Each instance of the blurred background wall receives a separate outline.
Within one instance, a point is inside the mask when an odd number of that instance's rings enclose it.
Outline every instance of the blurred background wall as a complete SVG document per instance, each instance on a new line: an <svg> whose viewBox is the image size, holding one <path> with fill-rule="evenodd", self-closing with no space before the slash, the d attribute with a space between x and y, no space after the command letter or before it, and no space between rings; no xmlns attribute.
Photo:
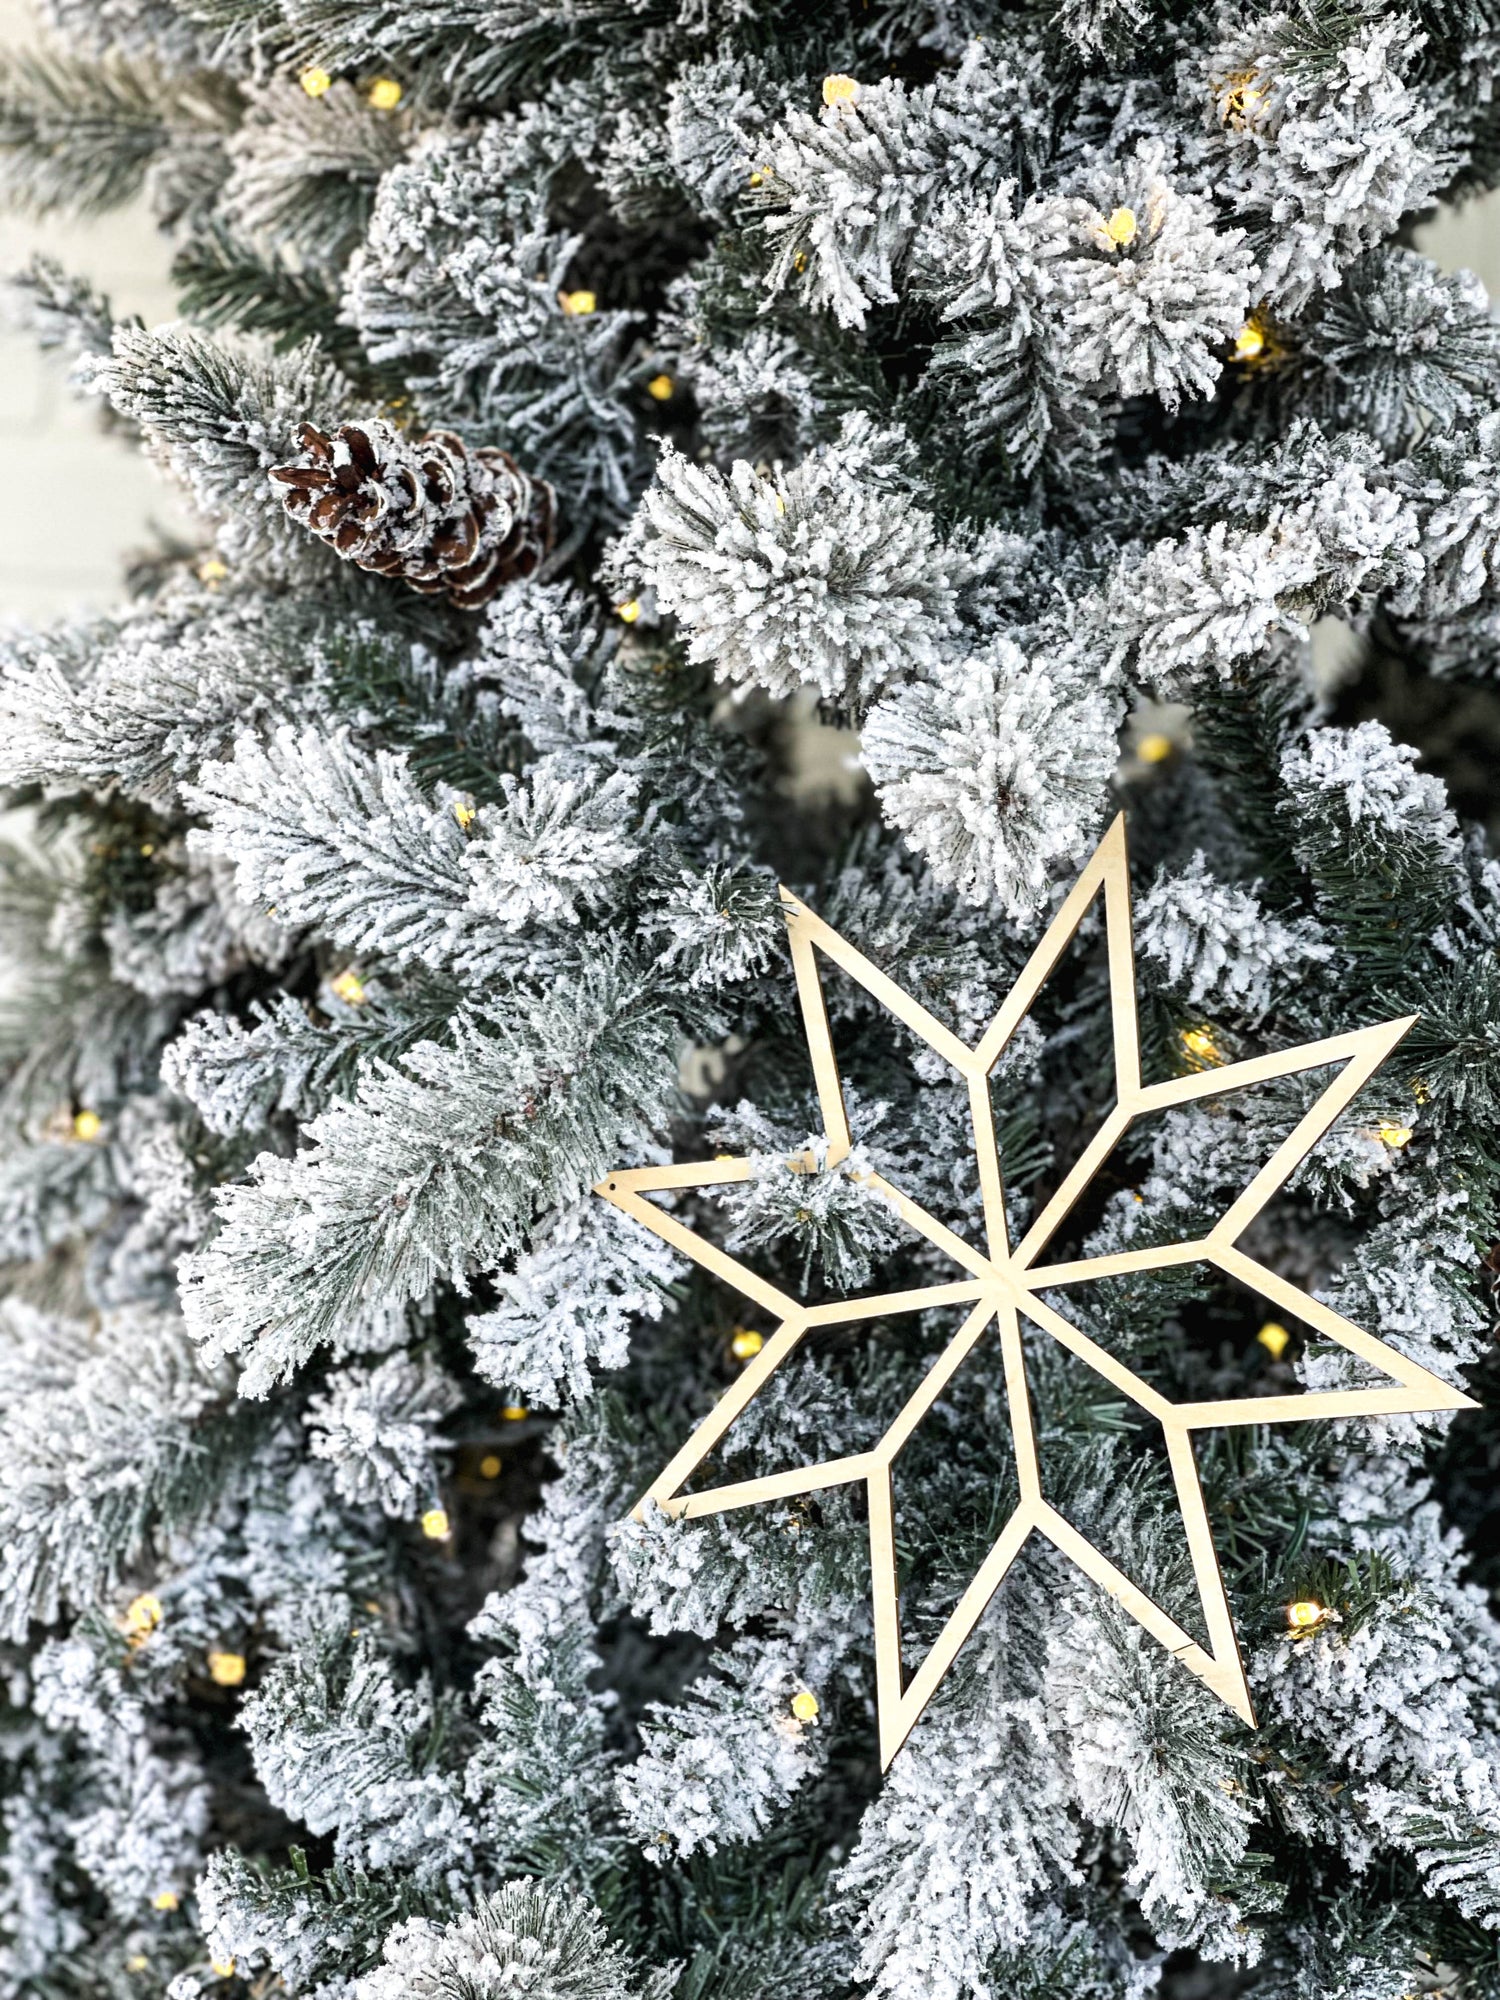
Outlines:
<svg viewBox="0 0 1500 2000"><path fill-rule="evenodd" d="M35 622L75 609L100 609L119 598L122 557L148 539L150 524L180 525L185 517L170 487L131 447L100 432L94 407L66 388L64 359L40 353L30 338L0 320L0 620ZM166 276L171 252L141 203L85 223L20 220L0 208L0 274L10 274L40 249L100 284L119 313L138 312L148 324L174 316L174 301ZM0 46L25 46L36 37L35 17L27 0L0 0Z"/></svg>
<svg viewBox="0 0 1500 2000"><path fill-rule="evenodd" d="M67 391L61 358L40 354L28 337L0 324L0 621L36 622L64 612L106 606L118 596L121 559L148 539L152 522L180 528L185 516L171 489L130 447L99 432L93 409ZM0 274L10 273L42 248L70 269L88 275L109 295L118 313L138 312L149 325L174 316L174 300L166 277L170 252L141 202L88 223L26 222L0 212ZM1492 196L1440 216L1420 233L1420 246L1448 269L1473 268L1500 301L1500 199ZM36 37L35 19L27 0L0 0L0 46L24 46Z"/></svg>

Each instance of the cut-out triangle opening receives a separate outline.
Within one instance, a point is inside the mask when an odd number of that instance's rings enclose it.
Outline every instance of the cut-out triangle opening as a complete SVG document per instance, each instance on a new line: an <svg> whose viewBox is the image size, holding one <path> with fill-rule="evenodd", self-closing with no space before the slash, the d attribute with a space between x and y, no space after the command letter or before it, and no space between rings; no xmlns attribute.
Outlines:
<svg viewBox="0 0 1500 2000"><path fill-rule="evenodd" d="M1211 1646L1163 1426L1156 1418L1120 1392L1030 1318L1023 1318L1022 1330L1028 1380L1037 1429L1042 1496L1101 1556L1207 1651Z"/></svg>
<svg viewBox="0 0 1500 2000"><path fill-rule="evenodd" d="M1255 1283L1257 1273L1232 1274L1208 1258L1084 1280L1040 1294L1040 1302L1173 1403L1218 1402L1307 1393L1295 1364L1304 1354L1331 1352L1329 1337L1312 1322L1318 1305L1278 1286L1276 1297ZM1391 1387L1395 1379L1387 1370L1341 1348L1328 1385L1358 1389Z"/></svg>
<svg viewBox="0 0 1500 2000"><path fill-rule="evenodd" d="M987 1075L989 1114L1002 1169L1011 1242L1016 1244L1047 1206L1116 1105L1116 1058L1109 1003L1109 946L1104 885L1100 883L1077 929L1059 948L1048 971L1015 1020ZM1050 1135L1044 1136L1035 1107L1041 1101L1068 1114L1060 1125L1054 1114Z"/></svg>
<svg viewBox="0 0 1500 2000"><path fill-rule="evenodd" d="M1196 1374L1185 1374L1183 1364L1188 1327L1203 1302L1229 1281L1205 1258L1160 1267L1091 1278L1038 1292L1039 1302L1167 1398L1175 1397Z"/></svg>
<svg viewBox="0 0 1500 2000"><path fill-rule="evenodd" d="M678 1492L687 1498L774 1481L766 1497L788 1500L787 1485L802 1487L801 1511L816 1513L818 1494L845 1483L862 1484L863 1472L848 1462L873 1451L921 1381L928 1362L942 1351L970 1309L960 1305L813 1326L786 1343L787 1350L708 1452L682 1482ZM776 1352L769 1344L727 1357L727 1370L765 1369L765 1357ZM752 1505L760 1496L749 1490L736 1504ZM820 1467L832 1468L824 1481L817 1476Z"/></svg>
<svg viewBox="0 0 1500 2000"><path fill-rule="evenodd" d="M895 1195L840 1167L797 1171L789 1154L766 1159L753 1173L734 1170L733 1162L717 1161L697 1170L705 1176L720 1169L722 1178L678 1190L646 1186L633 1189L635 1201L678 1222L692 1237L673 1244L694 1262L770 1311L823 1306L875 1297L892 1288L891 1275L918 1245L931 1245L950 1265L938 1282L960 1281L972 1275L953 1250L912 1220ZM632 1192L632 1175L621 1172L602 1184L607 1193Z"/></svg>
<svg viewBox="0 0 1500 2000"><path fill-rule="evenodd" d="M1028 1265L1040 1269L1125 1253L1136 1255L1162 1245L1202 1241L1239 1207L1246 1207L1243 1229L1278 1190L1256 1184L1305 1118L1338 1081L1347 1064L1334 1059L1284 1077L1236 1082L1184 1102L1149 1108L1130 1117L1113 1144L1101 1152L1093 1173L1066 1212L1058 1214L1045 1243L1028 1242ZM1346 1146L1348 1112L1342 1125L1336 1117L1331 1140L1319 1140L1312 1148ZM1304 1170L1290 1159L1282 1164L1295 1189Z"/></svg>
<svg viewBox="0 0 1500 2000"><path fill-rule="evenodd" d="M921 1394L932 1398L911 1426L890 1463L904 1659L909 1673L922 1662L1020 1502L1020 1490L1001 1340L995 1317L980 1306L944 1354L938 1356ZM931 1373L943 1376L941 1390L931 1395Z"/></svg>
<svg viewBox="0 0 1500 2000"><path fill-rule="evenodd" d="M1005 1245L1016 1245L1060 1178L1043 1123L1034 1076L1034 1049L1025 1024L1012 1047L1016 1055L1013 1063L1004 1056L983 1082L989 1108L987 1130L982 1119L976 1119L974 1172L977 1186L982 1187L981 1153L985 1145L992 1145L1004 1205ZM1003 1248L998 1229L993 1231L992 1252L999 1256Z"/></svg>

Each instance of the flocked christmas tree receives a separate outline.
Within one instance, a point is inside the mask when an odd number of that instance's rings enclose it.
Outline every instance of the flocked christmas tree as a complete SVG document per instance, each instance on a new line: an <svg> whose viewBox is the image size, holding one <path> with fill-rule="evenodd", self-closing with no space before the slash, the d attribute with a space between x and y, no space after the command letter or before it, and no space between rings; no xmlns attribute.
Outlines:
<svg viewBox="0 0 1500 2000"><path fill-rule="evenodd" d="M965 1087L858 984L826 982L854 1149L831 1160L798 1020L778 880L972 1044L1116 810L1129 814L1144 1069L1158 1081L1414 1012L1421 1020L1251 1232L1256 1258L1482 1401L1500 1162L1500 863L1462 818L1500 653L1500 336L1480 287L1414 252L1412 218L1500 177L1499 24L1482 0L1264 10L1090 0L1030 12L984 0L409 0L46 0L53 41L0 76L7 199L46 214L148 195L175 244L182 319L147 330L47 261L20 281L24 310L116 432L190 489L203 541L141 560L120 613L6 645L0 768L20 830L4 861L0 1591L7 1665L0 1948L5 1993L334 2000L972 2000L1239 1992L1285 2000L1500 1994L1500 1528L1493 1415L1207 1429L1197 1459L1260 1726L1253 1731L1053 1548L1029 1544L889 1772L879 1770L866 1524L855 1485L695 1521L631 1507L764 1342L768 1319L589 1192L611 1167L749 1154L748 1181L677 1198L674 1214L798 1297L829 1301L953 1275L859 1177L873 1168L964 1235L980 1218ZM1055 1307L1173 1401L1326 1388L1368 1378L1310 1327L1196 1262L1073 1289ZM1190 1631L1199 1612L1159 1426L1032 1326L1025 1355L1048 1500ZM1002 1373L982 1342L902 1452L895 1479L903 1628L914 1667L973 1576L1015 1496ZM1136 1121L1059 1237L1074 1256L1200 1237L1297 1121L1320 1081L1292 1078ZM1035 1217L1111 1102L1103 928L1091 919L1010 1043L991 1092L1011 1225ZM810 1339L729 1430L713 1476L740 1481L869 1448L955 1329L940 1306ZM1312 674L1309 626L1328 613L1355 629L1363 666L1341 693Z"/></svg>

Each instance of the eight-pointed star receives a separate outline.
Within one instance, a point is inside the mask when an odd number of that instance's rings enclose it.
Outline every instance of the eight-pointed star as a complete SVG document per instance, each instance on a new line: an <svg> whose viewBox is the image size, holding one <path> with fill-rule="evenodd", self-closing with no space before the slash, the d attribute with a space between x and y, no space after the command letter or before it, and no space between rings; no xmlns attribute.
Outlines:
<svg viewBox="0 0 1500 2000"><path fill-rule="evenodd" d="M1124 815L1107 833L977 1047L971 1049L794 897L782 891L794 968L831 1166L849 1153L852 1143L815 956L820 950L946 1059L968 1082L987 1239L981 1252L876 1174L865 1176L906 1221L971 1275L962 1281L806 1307L650 1201L652 1193L743 1183L752 1171L746 1159L616 1171L594 1190L779 1320L778 1328L644 1495L675 1516L699 1516L861 1480L868 1492L881 1763L888 1767L1029 1535L1045 1536L1249 1723L1255 1720L1195 1463L1192 1433L1204 1427L1460 1409L1473 1400L1246 1255L1236 1245L1248 1225L1412 1025L1411 1016L1149 1086L1141 1083ZM1054 1287L1205 1259L1383 1372L1392 1385L1175 1405L1058 1314L1039 1294ZM1161 1423L1211 1650L1199 1645L1044 1500L1019 1327L1022 1313ZM1056 1230L1135 1117L1336 1062L1340 1071L1235 1201L1202 1239L1059 1263L1039 1262ZM998 1328L1017 1466L1020 1500L926 1658L907 1683L902 1668L891 1468L898 1453L992 1321ZM989 1075L1097 895L1104 897L1115 1066L1115 1106L1019 1243L1009 1243L989 1087ZM947 1304L972 1308L886 1434L867 1452L686 1495L681 1489L808 1330Z"/></svg>

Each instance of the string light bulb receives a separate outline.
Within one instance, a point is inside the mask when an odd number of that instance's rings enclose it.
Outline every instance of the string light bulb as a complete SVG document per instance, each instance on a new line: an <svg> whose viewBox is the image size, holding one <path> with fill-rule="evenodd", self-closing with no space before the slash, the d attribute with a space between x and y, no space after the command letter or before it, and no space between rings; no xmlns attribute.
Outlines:
<svg viewBox="0 0 1500 2000"><path fill-rule="evenodd" d="M87 1143L96 1140L102 1132L102 1120L97 1113L89 1109L82 1109L75 1114L72 1121L72 1130L74 1138Z"/></svg>
<svg viewBox="0 0 1500 2000"><path fill-rule="evenodd" d="M207 1660L208 1670L213 1681L219 1686L231 1688L241 1685L246 1677L247 1663L244 1655L230 1651L215 1650L208 1653Z"/></svg>
<svg viewBox="0 0 1500 2000"><path fill-rule="evenodd" d="M299 74L299 82L302 89L309 98L317 99L326 95L332 85L333 79L330 73L320 66L310 65Z"/></svg>
<svg viewBox="0 0 1500 2000"><path fill-rule="evenodd" d="M163 1607L158 1596L150 1592L143 1592L136 1596L127 1607L125 1615L125 1630L134 1637L143 1638L155 1630L163 1618Z"/></svg>
<svg viewBox="0 0 1500 2000"><path fill-rule="evenodd" d="M1141 762L1151 765L1162 763L1172 754L1173 744L1170 737L1159 732L1152 732L1141 737L1136 746L1136 755Z"/></svg>
<svg viewBox="0 0 1500 2000"><path fill-rule="evenodd" d="M836 73L825 77L821 87L822 100L825 107L832 108L840 104L856 102L860 94L860 86L856 79L846 74Z"/></svg>
<svg viewBox="0 0 1500 2000"><path fill-rule="evenodd" d="M1220 107L1222 121L1235 129L1244 129L1258 114L1265 102L1267 93L1253 70L1245 70L1230 77Z"/></svg>
<svg viewBox="0 0 1500 2000"><path fill-rule="evenodd" d="M1182 1030L1180 1038L1185 1051L1199 1063L1205 1066L1219 1065L1224 1060L1210 1027L1204 1025Z"/></svg>
<svg viewBox="0 0 1500 2000"><path fill-rule="evenodd" d="M443 1507L435 1507L424 1512L421 1518L421 1527L424 1537L433 1540L442 1540L447 1538L451 1532L449 1515Z"/></svg>
<svg viewBox="0 0 1500 2000"><path fill-rule="evenodd" d="M587 316L593 314L597 307L596 294L591 290L585 288L558 293L560 306L566 316Z"/></svg>
<svg viewBox="0 0 1500 2000"><path fill-rule="evenodd" d="M1382 1121L1377 1128L1379 1137L1385 1145L1395 1150L1403 1149L1410 1141L1413 1135L1411 1128L1391 1121Z"/></svg>
<svg viewBox="0 0 1500 2000"><path fill-rule="evenodd" d="M1252 362L1263 356L1266 346L1266 336L1262 327L1253 318L1240 329L1235 341L1234 358L1242 362Z"/></svg>
<svg viewBox="0 0 1500 2000"><path fill-rule="evenodd" d="M530 1414L526 1406L519 1404L509 1404L503 1406L500 1413L502 1420L509 1422L517 1422L523 1420Z"/></svg>
<svg viewBox="0 0 1500 2000"><path fill-rule="evenodd" d="M179 1909L180 1899L177 1893L170 1889L164 1889L156 1894L152 1900L152 1907L158 1911L169 1913Z"/></svg>
<svg viewBox="0 0 1500 2000"><path fill-rule="evenodd" d="M482 1457L479 1464L479 1471L482 1477L488 1480L492 1480L498 1477L502 1469L502 1460L498 1455L491 1453Z"/></svg>
<svg viewBox="0 0 1500 2000"><path fill-rule="evenodd" d="M347 1005L358 1008L366 1004L366 989L363 981L353 968L347 968L331 982L331 990L336 997Z"/></svg>
<svg viewBox="0 0 1500 2000"><path fill-rule="evenodd" d="M1295 1632L1304 1632L1316 1629L1327 1616L1326 1608L1315 1599L1296 1600L1286 1606L1286 1616L1288 1627Z"/></svg>
<svg viewBox="0 0 1500 2000"><path fill-rule="evenodd" d="M1104 230L1109 242L1117 249L1124 249L1134 242L1138 234L1138 222L1134 210L1124 205L1115 208L1105 223Z"/></svg>
<svg viewBox="0 0 1500 2000"><path fill-rule="evenodd" d="M616 606L616 614L625 624L633 624L640 618L642 609L639 599L631 598Z"/></svg>
<svg viewBox="0 0 1500 2000"><path fill-rule="evenodd" d="M454 818L461 829L466 831L476 817L476 808L471 804L463 800L454 800L452 808Z"/></svg>
<svg viewBox="0 0 1500 2000"><path fill-rule="evenodd" d="M367 100L374 109L385 111L394 110L401 102L404 94L403 87L395 78L381 77L374 80L368 89Z"/></svg>
<svg viewBox="0 0 1500 2000"><path fill-rule="evenodd" d="M1269 1321L1262 1325L1255 1337L1258 1344L1266 1349L1273 1361L1280 1359L1289 1344L1291 1336L1287 1328L1278 1322Z"/></svg>
<svg viewBox="0 0 1500 2000"><path fill-rule="evenodd" d="M817 1719L820 1711L820 1706L816 1697L810 1690L803 1689L794 1695L791 1702L792 1713L800 1723L808 1723Z"/></svg>
<svg viewBox="0 0 1500 2000"><path fill-rule="evenodd" d="M731 1343L731 1350L736 1359L747 1362L760 1352L764 1345L764 1336L754 1329L740 1328L735 1331Z"/></svg>
<svg viewBox="0 0 1500 2000"><path fill-rule="evenodd" d="M675 386L673 378L663 371L649 380L646 385L648 395L655 401L664 403L672 398Z"/></svg>

